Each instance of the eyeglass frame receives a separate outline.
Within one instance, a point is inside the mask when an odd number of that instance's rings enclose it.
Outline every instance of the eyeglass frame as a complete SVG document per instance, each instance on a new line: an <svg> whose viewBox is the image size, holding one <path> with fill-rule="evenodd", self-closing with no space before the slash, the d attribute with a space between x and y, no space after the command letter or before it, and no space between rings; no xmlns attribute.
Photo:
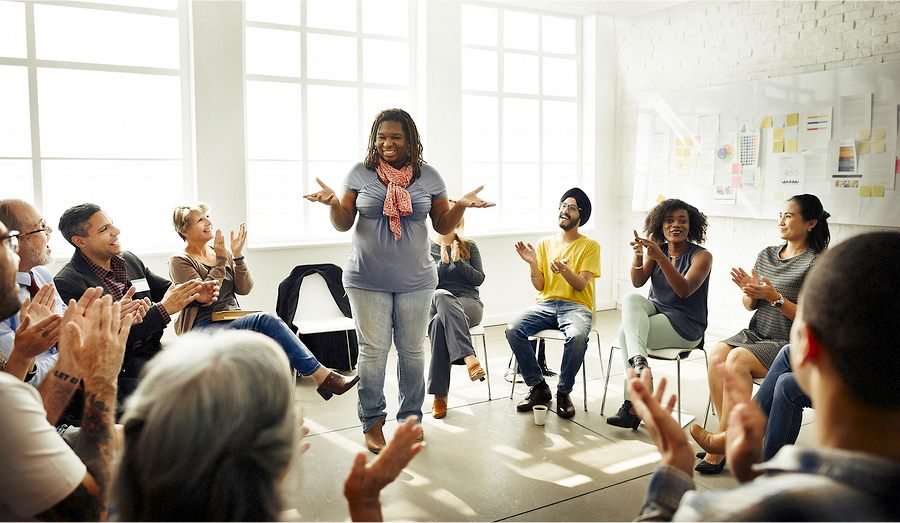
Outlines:
<svg viewBox="0 0 900 523"><path fill-rule="evenodd" d="M7 249L14 253L18 253L19 239L20 235L19 231L15 230L8 230L6 234L0 236L0 243L5 244Z"/></svg>
<svg viewBox="0 0 900 523"><path fill-rule="evenodd" d="M571 212L575 210L581 211L583 209L582 208L575 206L577 205L568 204L564 202L560 202L560 204L558 210L563 210L564 208L569 211Z"/></svg>
<svg viewBox="0 0 900 523"><path fill-rule="evenodd" d="M17 235L20 240L24 237L32 235L43 232L48 233L49 230L50 232L50 227L46 225L45 224L42 228L26 233L18 233Z"/></svg>

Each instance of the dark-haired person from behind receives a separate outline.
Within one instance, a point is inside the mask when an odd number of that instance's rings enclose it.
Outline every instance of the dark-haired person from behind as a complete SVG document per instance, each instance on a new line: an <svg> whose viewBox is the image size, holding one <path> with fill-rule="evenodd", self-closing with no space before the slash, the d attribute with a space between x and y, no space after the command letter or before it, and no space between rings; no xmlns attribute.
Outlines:
<svg viewBox="0 0 900 523"><path fill-rule="evenodd" d="M703 337L707 325L709 277L712 265L712 254L699 245L705 241L707 226L707 217L695 207L678 199L668 199L657 205L646 217L644 229L647 238L642 238L634 230L634 239L630 244L634 252L630 274L633 286L640 289L649 279L651 286L648 299L635 293L625 296L622 305L622 322L618 338L626 370L631 369L639 376L651 372L647 360L648 350L663 348L691 348L696 346ZM634 413L626 381L625 400L616 415L607 418L607 423L619 427L636 429L640 423L640 417Z"/></svg>
<svg viewBox="0 0 900 523"><path fill-rule="evenodd" d="M787 201L778 221L779 234L784 243L762 249L749 275L743 268L731 268L732 281L743 291L742 303L747 310L755 311L748 327L737 334L716 344L711 353L708 374L710 393L719 417L719 431L726 430L732 404L723 393L723 379L717 365L722 363L745 384L751 383L753 379L765 377L780 349L787 344L791 325L796 313L801 286L808 272L831 240L827 220L829 216L816 196L809 194L794 195ZM695 469L704 474L718 474L723 470L725 461L723 455L708 453ZM713 435L695 423L690 429L692 437L703 447Z"/></svg>
<svg viewBox="0 0 900 523"><path fill-rule="evenodd" d="M804 281L790 335L790 361L798 383L816 406L815 439L811 445L784 446L773 458L762 463L761 454L765 417L750 397L750 384L729 372L726 365L719 365L725 380L725 392L733 402L726 439L726 456L740 485L730 489L696 491L693 479L694 452L687 437L671 416L672 403L660 389L655 396L640 378L629 382L636 407L644 417L662 456L660 466L651 479L640 520L746 521L900 521L900 440L896 436L900 430L900 341L900 264L884 261L900 259L900 232L875 232L852 237L832 247L820 259ZM878 276L878 285L872 285L873 274Z"/></svg>

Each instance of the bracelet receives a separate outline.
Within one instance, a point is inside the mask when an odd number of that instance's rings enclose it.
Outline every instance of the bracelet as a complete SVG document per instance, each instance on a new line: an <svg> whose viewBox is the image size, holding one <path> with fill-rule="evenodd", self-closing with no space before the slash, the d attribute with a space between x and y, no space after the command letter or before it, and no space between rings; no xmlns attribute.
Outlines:
<svg viewBox="0 0 900 523"><path fill-rule="evenodd" d="M632 269L642 270L643 268L643 266L632 266Z"/></svg>
<svg viewBox="0 0 900 523"><path fill-rule="evenodd" d="M245 257L244 256L240 256L240 257L233 258L233 261L239 261L244 260Z"/></svg>
<svg viewBox="0 0 900 523"><path fill-rule="evenodd" d="M539 275L535 276L531 276L532 281L533 280L538 279L543 277L543 273L539 273Z"/></svg>

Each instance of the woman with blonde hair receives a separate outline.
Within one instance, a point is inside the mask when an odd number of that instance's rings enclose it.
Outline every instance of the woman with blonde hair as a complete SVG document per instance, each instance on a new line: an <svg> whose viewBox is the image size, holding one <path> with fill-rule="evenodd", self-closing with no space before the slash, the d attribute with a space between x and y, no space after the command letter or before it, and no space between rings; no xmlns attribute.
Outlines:
<svg viewBox="0 0 900 523"><path fill-rule="evenodd" d="M466 365L470 381L484 380L485 373L478 360L469 333L469 328L481 322L484 307L479 296L478 286L482 284L485 277L478 248L474 241L463 238L460 234L465 226L463 219L451 233L438 236L437 242L431 242L430 252L438 271L438 285L431 303L431 318L428 329L432 353L428 378L428 393L435 396L431 415L438 420L447 414L447 405L451 365Z"/></svg>
<svg viewBox="0 0 900 523"><path fill-rule="evenodd" d="M252 290L253 281L243 253L247 235L246 224L241 224L238 233L230 232L230 250L226 247L223 232L214 228L208 214L209 206L204 203L177 207L173 214L173 224L177 233L185 242L184 252L174 254L169 261L170 278L177 284L198 278L204 281L217 280L220 286L218 298L213 302L202 304L196 302L182 310L175 324L176 333L180 335L194 329L241 329L252 330L267 335L278 343L286 353L293 367L304 376L311 377L318 386L317 391L326 401L334 394L342 394L354 386L359 380L359 375L349 379L323 366L281 319L271 313L255 312L227 320L218 320L217 313L241 310L236 295L246 295Z"/></svg>

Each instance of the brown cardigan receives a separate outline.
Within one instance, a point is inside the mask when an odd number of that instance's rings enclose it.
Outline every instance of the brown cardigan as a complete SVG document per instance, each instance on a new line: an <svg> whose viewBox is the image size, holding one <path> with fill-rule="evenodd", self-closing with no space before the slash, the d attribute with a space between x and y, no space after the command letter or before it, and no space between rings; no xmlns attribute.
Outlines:
<svg viewBox="0 0 900 523"><path fill-rule="evenodd" d="M230 266L234 273L234 293L238 295L248 295L253 288L253 281L247 265L243 259L235 261L229 253L227 258L223 257L217 257L215 266L210 270L203 264L195 260L186 251L172 256L168 262L171 280L178 284L197 278L206 281L215 279L222 283L226 275L226 266ZM210 307L222 300L231 297L220 295L215 303L203 304L195 302L182 309L175 323L176 334L180 335L191 330L198 314L200 307Z"/></svg>

